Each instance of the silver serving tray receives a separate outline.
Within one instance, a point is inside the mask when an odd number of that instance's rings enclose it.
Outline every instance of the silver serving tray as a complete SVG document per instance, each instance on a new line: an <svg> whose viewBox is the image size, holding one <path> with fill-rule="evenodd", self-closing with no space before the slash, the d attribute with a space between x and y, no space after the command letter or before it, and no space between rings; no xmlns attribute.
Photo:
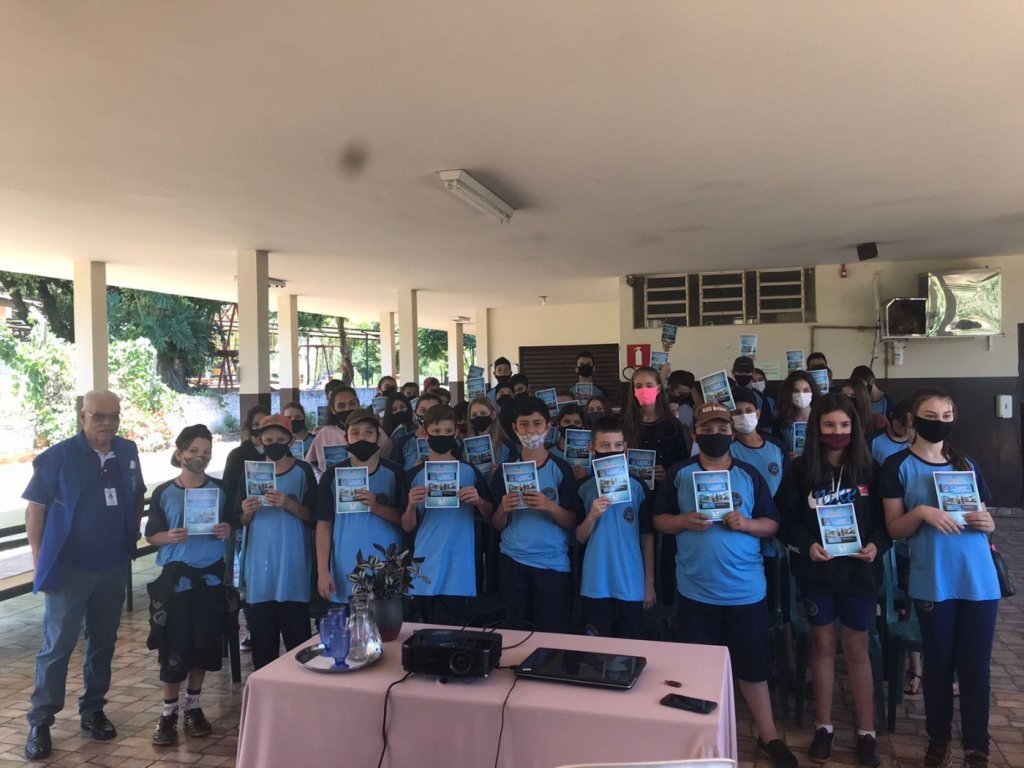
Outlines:
<svg viewBox="0 0 1024 768"><path fill-rule="evenodd" d="M325 647L321 642L304 648L295 653L295 659L302 667L318 673L335 674L347 673L357 671L373 665L381 658L382 651L364 661L358 663L349 661L347 667L336 667L332 658L321 655Z"/></svg>

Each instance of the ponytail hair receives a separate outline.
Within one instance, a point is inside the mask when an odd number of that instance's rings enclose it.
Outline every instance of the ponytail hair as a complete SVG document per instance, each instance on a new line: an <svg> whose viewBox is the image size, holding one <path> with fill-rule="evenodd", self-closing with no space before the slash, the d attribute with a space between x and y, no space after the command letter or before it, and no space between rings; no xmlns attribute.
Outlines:
<svg viewBox="0 0 1024 768"><path fill-rule="evenodd" d="M930 399L938 399L948 401L953 409L956 417L956 405L948 393L937 387L924 387L916 391L911 398L909 412L915 418L924 402ZM972 468L962 453L955 449L948 437L942 444L942 455L953 467L957 471L971 471Z"/></svg>

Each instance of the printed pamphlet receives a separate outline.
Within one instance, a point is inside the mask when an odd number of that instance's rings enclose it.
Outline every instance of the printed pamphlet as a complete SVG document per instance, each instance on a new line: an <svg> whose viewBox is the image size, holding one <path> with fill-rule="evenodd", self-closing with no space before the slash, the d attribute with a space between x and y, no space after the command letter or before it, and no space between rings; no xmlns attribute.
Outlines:
<svg viewBox="0 0 1024 768"><path fill-rule="evenodd" d="M717 402L728 408L730 412L736 409L726 372L724 370L702 377L699 381L705 402Z"/></svg>
<svg viewBox="0 0 1024 768"><path fill-rule="evenodd" d="M818 370L807 371L815 381L821 394L827 394L829 391L829 384L828 371L825 369L816 369Z"/></svg>
<svg viewBox="0 0 1024 768"><path fill-rule="evenodd" d="M739 355L749 357L756 362L758 343L758 336L755 334L741 334L739 338Z"/></svg>
<svg viewBox="0 0 1024 768"><path fill-rule="evenodd" d="M663 344L671 345L675 344L677 337L677 326L670 323L663 323L661 340Z"/></svg>
<svg viewBox="0 0 1024 768"><path fill-rule="evenodd" d="M327 445L323 447L324 467L325 472L329 471L331 468L348 460L349 456L347 445Z"/></svg>
<svg viewBox="0 0 1024 768"><path fill-rule="evenodd" d="M429 440L426 438L416 438L417 442L417 453L418 459L424 461L429 457L430 453Z"/></svg>
<svg viewBox="0 0 1024 768"><path fill-rule="evenodd" d="M468 367L467 379L477 378L481 378L485 375L485 370L481 367L475 364Z"/></svg>
<svg viewBox="0 0 1024 768"><path fill-rule="evenodd" d="M316 413L316 426L324 426L327 422L327 406L317 406Z"/></svg>
<svg viewBox="0 0 1024 768"><path fill-rule="evenodd" d="M564 459L572 466L588 467L591 459L590 449L591 431L581 429L566 429L565 434L565 442Z"/></svg>
<svg viewBox="0 0 1024 768"><path fill-rule="evenodd" d="M360 513L369 512L368 506L359 501L356 494L361 490L369 490L368 475L368 468L364 466L358 467L338 467L335 471L335 486L336 514Z"/></svg>
<svg viewBox="0 0 1024 768"><path fill-rule="evenodd" d="M375 413L380 414L386 410L388 397L384 395L373 397L371 405L372 409Z"/></svg>
<svg viewBox="0 0 1024 768"><path fill-rule="evenodd" d="M294 459L300 460L304 459L304 443L300 440L296 440L291 444L290 449L291 454Z"/></svg>
<svg viewBox="0 0 1024 768"><path fill-rule="evenodd" d="M938 499L938 506L961 525L965 525L964 514L981 511L982 505L974 471L935 471L933 477Z"/></svg>
<svg viewBox="0 0 1024 768"><path fill-rule="evenodd" d="M834 557L843 556L859 553L862 548L853 504L819 505L816 509L821 536L822 545L826 552Z"/></svg>
<svg viewBox="0 0 1024 768"><path fill-rule="evenodd" d="M524 494L531 491L539 492L539 484L535 461L522 462L502 463L502 470L507 494ZM520 508L527 508L525 499L521 499Z"/></svg>
<svg viewBox="0 0 1024 768"><path fill-rule="evenodd" d="M602 498L607 498L611 503L629 502L631 498L629 473L626 458L622 453L593 459L593 469L597 484L598 495Z"/></svg>
<svg viewBox="0 0 1024 768"><path fill-rule="evenodd" d="M246 497L261 497L261 505L270 506L265 497L265 493L276 489L276 476L273 462L253 461L245 461L245 469Z"/></svg>
<svg viewBox="0 0 1024 768"><path fill-rule="evenodd" d="M466 384L466 399L470 401L475 398L485 396L486 392L486 387L483 376L468 378Z"/></svg>
<svg viewBox="0 0 1024 768"><path fill-rule="evenodd" d="M461 505L458 497L459 485L459 461L426 461L424 467L424 474L428 494L423 506L428 509L457 508Z"/></svg>
<svg viewBox="0 0 1024 768"><path fill-rule="evenodd" d="M728 512L733 511L731 480L729 471L697 471L693 473L693 482L696 505L696 511L704 515L714 522L720 522Z"/></svg>
<svg viewBox="0 0 1024 768"><path fill-rule="evenodd" d="M220 488L215 487L211 488L191 488L185 489L184 500L184 525L189 536L202 535L212 535L214 528L219 521L219 502Z"/></svg>
<svg viewBox="0 0 1024 768"><path fill-rule="evenodd" d="M664 366L669 364L669 353L665 351L658 351L652 350L651 355L651 367L659 371Z"/></svg>
<svg viewBox="0 0 1024 768"><path fill-rule="evenodd" d="M801 456L804 452L806 441L807 422L794 422L791 426L789 434L788 447L790 452Z"/></svg>
<svg viewBox="0 0 1024 768"><path fill-rule="evenodd" d="M789 350L785 351L787 367L787 375L792 372L806 369L804 350L800 349L796 350Z"/></svg>
<svg viewBox="0 0 1024 768"><path fill-rule="evenodd" d="M654 485L654 473L657 454L655 450L641 449L628 449L626 453L629 474L639 480L645 483L648 489L653 489Z"/></svg>
<svg viewBox="0 0 1024 768"><path fill-rule="evenodd" d="M464 440L464 453L467 462L475 467L486 478L490 478L493 468L495 459L490 436L485 434L474 437L469 437Z"/></svg>
<svg viewBox="0 0 1024 768"><path fill-rule="evenodd" d="M558 413L558 406L556 389L552 388L539 390L535 393L537 398L541 400L548 408L550 417L554 419Z"/></svg>
<svg viewBox="0 0 1024 768"><path fill-rule="evenodd" d="M587 400L593 396L594 392L594 386L592 382L578 382L573 386L572 390L578 399Z"/></svg>

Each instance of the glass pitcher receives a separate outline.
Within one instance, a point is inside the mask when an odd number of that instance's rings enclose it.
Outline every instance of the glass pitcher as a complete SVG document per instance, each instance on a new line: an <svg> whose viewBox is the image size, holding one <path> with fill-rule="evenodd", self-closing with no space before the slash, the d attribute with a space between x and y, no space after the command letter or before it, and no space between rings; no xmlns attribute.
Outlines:
<svg viewBox="0 0 1024 768"><path fill-rule="evenodd" d="M366 663L380 656L381 652L381 635L372 615L372 606L373 596L368 594L354 594L350 597L349 608L350 612L348 623L350 638L348 661L359 664Z"/></svg>

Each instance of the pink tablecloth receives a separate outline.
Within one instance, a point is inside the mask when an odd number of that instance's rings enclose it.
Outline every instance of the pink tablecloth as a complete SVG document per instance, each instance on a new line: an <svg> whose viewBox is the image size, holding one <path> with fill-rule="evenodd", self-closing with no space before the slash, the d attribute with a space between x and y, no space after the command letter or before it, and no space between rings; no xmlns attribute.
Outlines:
<svg viewBox="0 0 1024 768"><path fill-rule="evenodd" d="M501 665L520 664L535 646L559 647L646 656L648 663L632 691L615 691L521 679L507 701L499 764L507 768L547 768L579 762L646 761L737 756L733 687L727 650L719 647L536 633L523 646L503 651ZM386 644L383 658L374 666L350 674L324 675L301 668L290 653L249 677L243 696L238 761L239 768L291 768L326 765L342 768L375 768L380 753L384 694L389 684L403 677L400 643L420 625L406 625L399 640ZM514 679L511 670L497 669L484 679L444 684L433 678L414 675L391 691L388 707L388 746L385 767L434 766L477 768L493 765L498 744L502 703ZM658 705L660 698L671 691L719 702L716 712L704 716ZM502 631L507 646L526 638L526 632ZM683 683L680 689L667 687L667 678Z"/></svg>

